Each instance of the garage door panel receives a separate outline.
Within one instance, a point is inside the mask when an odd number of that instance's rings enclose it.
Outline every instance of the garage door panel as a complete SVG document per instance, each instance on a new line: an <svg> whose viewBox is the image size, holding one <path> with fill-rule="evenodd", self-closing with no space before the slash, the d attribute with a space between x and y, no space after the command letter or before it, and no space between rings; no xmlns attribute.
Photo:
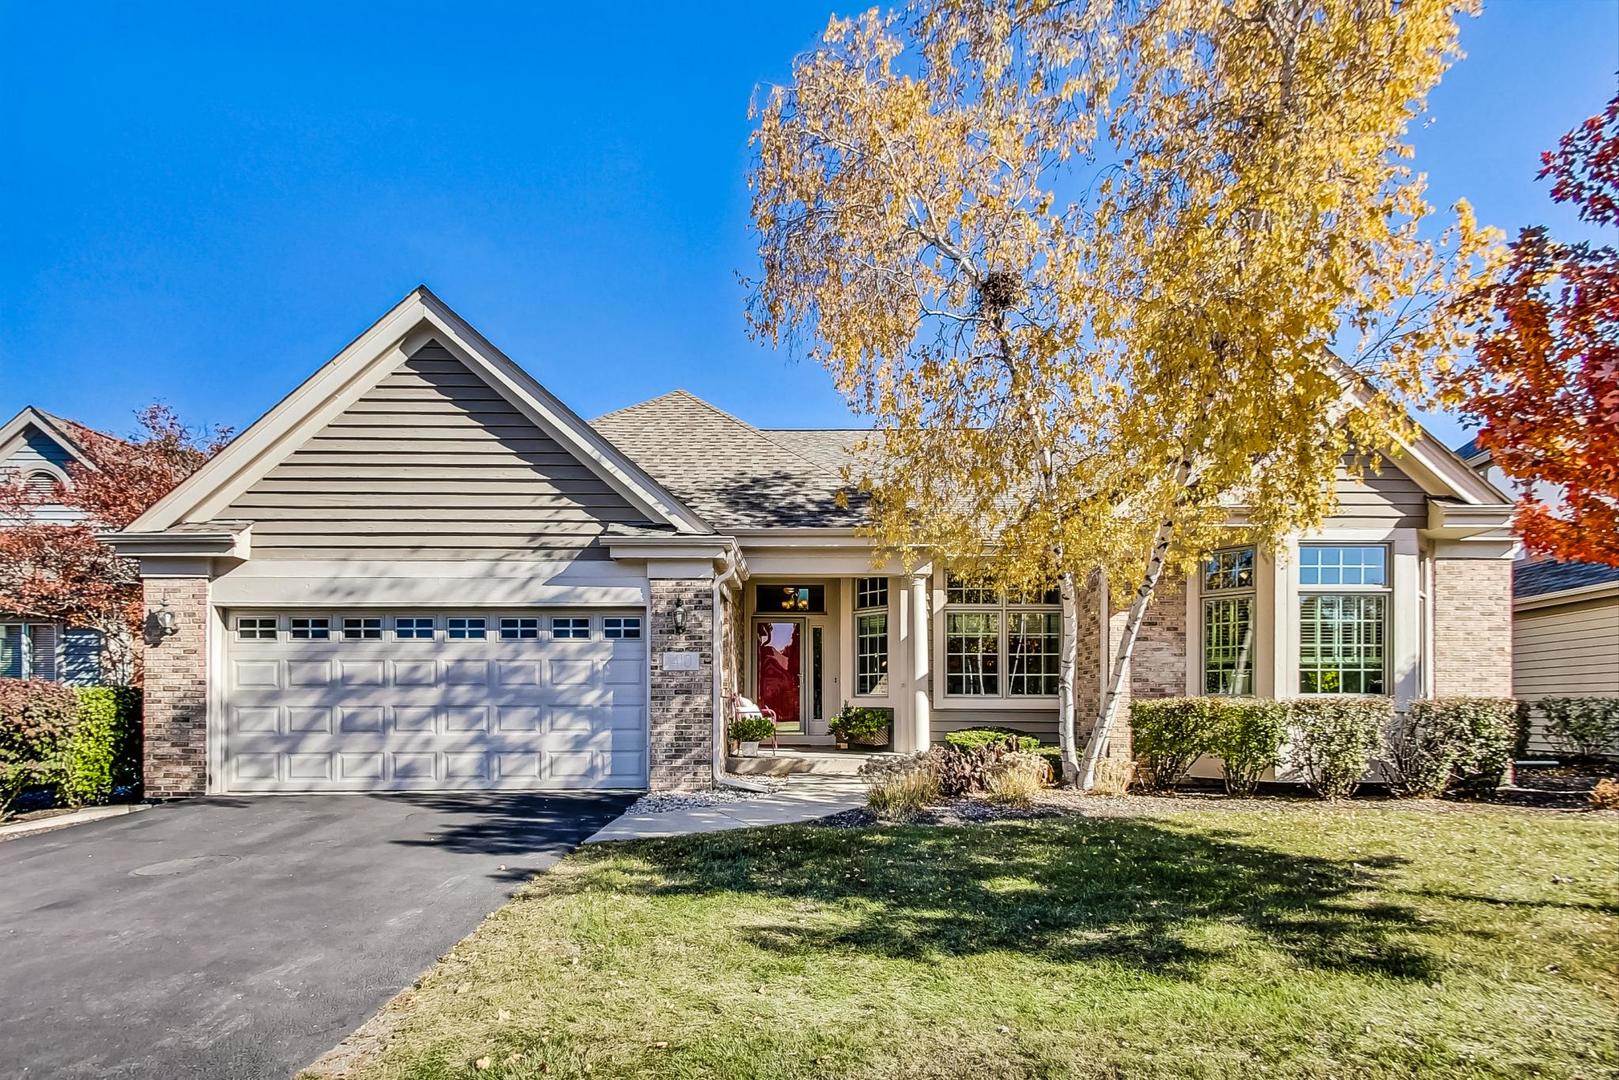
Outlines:
<svg viewBox="0 0 1619 1080"><path fill-rule="evenodd" d="M436 617L435 640L397 640L385 621L382 639L291 640L286 636L290 613L281 613L277 639L229 642L224 785L239 791L449 790L644 787L646 782L646 647L640 639L604 639L600 614L591 618L591 640L559 640L548 637L546 613L535 613L543 635L533 639L446 639L443 617ZM486 613L492 628L503 613ZM342 612L334 612L332 626L341 626Z"/></svg>

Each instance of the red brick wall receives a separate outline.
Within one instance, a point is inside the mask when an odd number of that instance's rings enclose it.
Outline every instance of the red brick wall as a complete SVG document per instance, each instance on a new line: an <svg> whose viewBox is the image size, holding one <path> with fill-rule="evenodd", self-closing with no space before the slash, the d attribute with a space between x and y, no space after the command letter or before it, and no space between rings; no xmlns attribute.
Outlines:
<svg viewBox="0 0 1619 1080"><path fill-rule="evenodd" d="M150 578L143 581L146 610L159 611L165 603L176 619L176 632L161 636L148 629L145 650L143 761L145 792L149 798L170 798L204 794L207 787L207 742L208 662L207 651L208 581L202 578Z"/></svg>

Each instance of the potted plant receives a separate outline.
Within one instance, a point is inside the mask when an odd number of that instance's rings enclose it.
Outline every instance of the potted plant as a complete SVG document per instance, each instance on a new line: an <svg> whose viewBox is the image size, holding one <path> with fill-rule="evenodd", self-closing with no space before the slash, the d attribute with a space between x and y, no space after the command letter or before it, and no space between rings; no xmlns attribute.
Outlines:
<svg viewBox="0 0 1619 1080"><path fill-rule="evenodd" d="M829 721L829 727L835 736L837 748L846 749L851 745L871 747L883 747L889 745L891 710L882 708L846 705L843 710Z"/></svg>
<svg viewBox="0 0 1619 1080"><path fill-rule="evenodd" d="M758 755L760 741L772 737L775 730L774 724L769 718L756 713L739 716L732 720L728 729L729 738L737 744L739 757L754 757Z"/></svg>

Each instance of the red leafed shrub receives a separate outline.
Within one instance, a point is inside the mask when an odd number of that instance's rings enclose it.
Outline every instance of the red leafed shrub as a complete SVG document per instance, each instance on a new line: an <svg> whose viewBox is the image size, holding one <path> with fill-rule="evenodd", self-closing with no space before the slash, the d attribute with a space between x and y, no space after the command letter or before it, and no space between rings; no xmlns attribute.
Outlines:
<svg viewBox="0 0 1619 1080"><path fill-rule="evenodd" d="M34 680L0 679L0 817L4 814L17 795L31 786L53 783L63 770L65 754L79 715L78 699L73 689L59 684Z"/></svg>

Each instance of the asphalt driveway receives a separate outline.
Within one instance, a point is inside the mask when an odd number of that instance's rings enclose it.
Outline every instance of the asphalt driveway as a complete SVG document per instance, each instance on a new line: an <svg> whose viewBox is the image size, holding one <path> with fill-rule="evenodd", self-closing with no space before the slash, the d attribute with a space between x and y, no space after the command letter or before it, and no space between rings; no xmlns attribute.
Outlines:
<svg viewBox="0 0 1619 1080"><path fill-rule="evenodd" d="M502 903L521 882L550 865L625 808L629 795L268 796L249 799L214 798L160 806L141 813L0 843L0 1072L9 1077L96 1077L231 1080L285 1078L335 1044Z"/></svg>

